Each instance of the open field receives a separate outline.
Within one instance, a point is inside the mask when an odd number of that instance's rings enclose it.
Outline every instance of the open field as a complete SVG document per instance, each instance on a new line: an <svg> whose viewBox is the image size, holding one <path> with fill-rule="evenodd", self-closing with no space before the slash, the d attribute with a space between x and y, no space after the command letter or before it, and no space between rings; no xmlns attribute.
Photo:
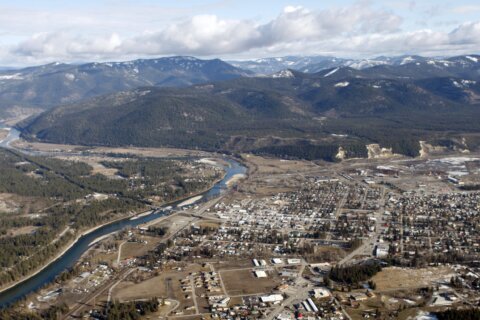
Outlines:
<svg viewBox="0 0 480 320"><path fill-rule="evenodd" d="M19 140L14 143L15 147L27 149L32 149L46 152L53 151L70 152L75 151L88 150L100 153L134 154L138 156L149 157L202 157L210 156L208 152L192 150L169 148L137 148L133 147L125 148L97 147L88 147L77 145L72 145L56 144L32 142L28 142L24 140Z"/></svg>
<svg viewBox="0 0 480 320"><path fill-rule="evenodd" d="M144 242L128 242L124 243L121 249L121 260L137 256L143 255L149 251L154 249L162 240L161 238L157 237L151 237L143 236L139 238Z"/></svg>
<svg viewBox="0 0 480 320"><path fill-rule="evenodd" d="M424 286L428 286L435 282L444 281L448 282L450 279L453 273L452 269L448 267L437 267L418 269L411 269L394 267L390 267L384 269L373 277L372 279L377 285L377 291L384 291L411 288L416 288Z"/></svg>
<svg viewBox="0 0 480 320"><path fill-rule="evenodd" d="M281 283L275 271L267 271L268 277L264 278L258 278L254 275L253 270L248 269L246 270L233 270L229 271L227 270L220 272L223 281L228 294L233 296L238 295L246 295L255 294L268 293Z"/></svg>
<svg viewBox="0 0 480 320"><path fill-rule="evenodd" d="M247 154L242 156L250 165L255 167L256 173L261 174L268 174L289 173L302 172L311 170L319 168L311 161L297 160L286 160L273 158L269 158Z"/></svg>
<svg viewBox="0 0 480 320"><path fill-rule="evenodd" d="M247 259L243 259L241 260L223 261L216 263L212 263L216 271L227 271L233 269L248 268L252 268L253 264L251 260Z"/></svg>

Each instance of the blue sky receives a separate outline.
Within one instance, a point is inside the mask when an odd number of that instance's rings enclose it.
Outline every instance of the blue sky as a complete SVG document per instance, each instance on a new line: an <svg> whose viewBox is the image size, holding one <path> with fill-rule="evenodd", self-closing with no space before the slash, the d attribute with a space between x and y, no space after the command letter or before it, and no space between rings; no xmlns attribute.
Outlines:
<svg viewBox="0 0 480 320"><path fill-rule="evenodd" d="M402 1L354 1L346 0L328 1L242 0L179 0L175 1L131 0L36 1L30 0L0 1L0 65L28 65L59 61L68 62L118 60L175 55L192 55L202 57L219 57L229 59L243 59L292 54L301 55L327 54L345 57L372 57L378 55L422 54L427 55L450 55L480 52L480 2L471 0L447 1L442 0Z"/></svg>

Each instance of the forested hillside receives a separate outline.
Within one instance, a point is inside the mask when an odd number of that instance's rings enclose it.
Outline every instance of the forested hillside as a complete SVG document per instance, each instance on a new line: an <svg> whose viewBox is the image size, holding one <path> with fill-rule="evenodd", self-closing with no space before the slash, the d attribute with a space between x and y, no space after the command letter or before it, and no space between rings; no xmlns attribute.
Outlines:
<svg viewBox="0 0 480 320"><path fill-rule="evenodd" d="M357 70L346 67L313 74L307 74L291 70L272 77L243 78L178 89L155 88L149 87L96 98L83 103L59 107L23 123L21 127L26 138L41 141L90 145L171 147L194 148L234 152L243 151L280 156L336 161L339 146L347 151L347 157L366 156L366 144L375 143L392 148L393 152L415 157L420 152L419 140L433 141L468 135L468 147L475 148L478 144L480 108L476 97L480 95L480 88L473 73L462 72L469 79L451 78L426 78L411 66L397 66L399 74L411 76L397 78L387 73L373 74L371 69Z"/></svg>

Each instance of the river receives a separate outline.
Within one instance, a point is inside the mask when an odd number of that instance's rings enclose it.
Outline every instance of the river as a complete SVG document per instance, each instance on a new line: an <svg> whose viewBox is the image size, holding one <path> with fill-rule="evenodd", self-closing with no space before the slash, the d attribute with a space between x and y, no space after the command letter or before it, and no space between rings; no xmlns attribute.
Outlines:
<svg viewBox="0 0 480 320"><path fill-rule="evenodd" d="M101 227L83 236L69 249L60 257L56 260L52 262L45 268L35 275L0 293L0 307L4 307L37 290L53 280L62 272L72 267L87 250L93 245L92 242L98 238L129 227L134 227L140 225L168 214L168 211L160 209L151 214L132 220L128 218L111 223ZM228 162L228 166L225 166L226 174L224 178L216 184L209 190L203 193L202 201L218 196L228 188L226 184L235 174L246 174L246 168L236 161L231 159L224 159ZM19 138L20 132L12 127L7 138L0 142L0 147L6 148L10 148L10 143Z"/></svg>

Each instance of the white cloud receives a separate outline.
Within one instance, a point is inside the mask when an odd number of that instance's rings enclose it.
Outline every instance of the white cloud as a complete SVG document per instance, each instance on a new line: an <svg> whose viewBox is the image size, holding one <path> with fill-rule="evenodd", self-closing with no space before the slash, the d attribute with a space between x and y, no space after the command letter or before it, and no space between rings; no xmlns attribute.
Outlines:
<svg viewBox="0 0 480 320"><path fill-rule="evenodd" d="M379 54L426 53L444 54L476 51L480 42L480 22L469 22L461 24L450 31L436 31L431 29L408 31L402 30L402 17L383 9L377 9L365 2L349 6L315 11L300 6L287 6L278 16L264 23L260 23L254 20L224 19L216 15L200 14L145 31L128 34L120 31L87 33L79 34L67 28L61 31L37 33L8 48L0 46L0 57L5 61L32 63L41 63L54 60L69 61L92 60L117 60L147 56L174 55L219 56L286 54L321 54L326 52L344 56L373 55ZM77 17L72 23L91 23L87 18Z"/></svg>
<svg viewBox="0 0 480 320"><path fill-rule="evenodd" d="M462 24L456 28L449 34L450 40L452 44L480 44L480 21L476 22L468 22Z"/></svg>

